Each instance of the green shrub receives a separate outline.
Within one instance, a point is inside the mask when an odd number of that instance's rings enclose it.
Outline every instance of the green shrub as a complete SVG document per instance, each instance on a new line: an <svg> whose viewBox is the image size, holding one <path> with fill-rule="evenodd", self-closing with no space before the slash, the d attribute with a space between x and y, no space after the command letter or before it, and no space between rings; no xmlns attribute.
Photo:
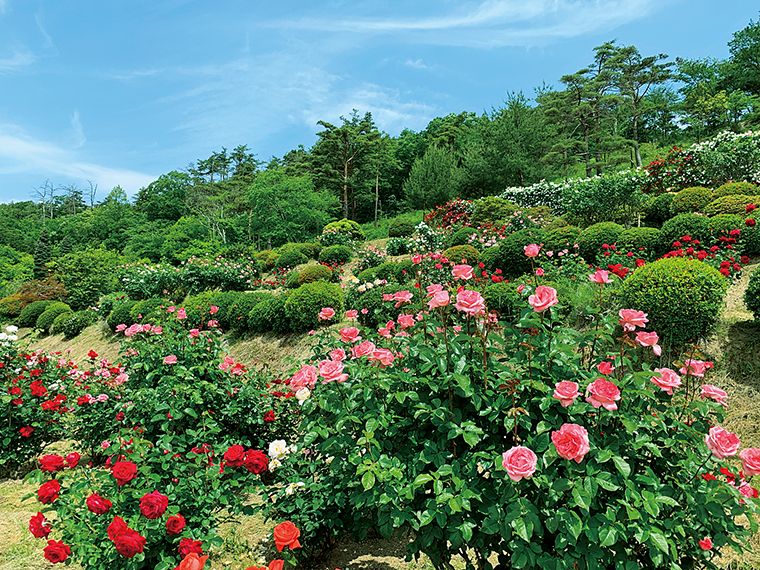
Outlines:
<svg viewBox="0 0 760 570"><path fill-rule="evenodd" d="M248 316L248 328L253 332L259 333L271 331L280 334L290 332L292 328L285 309L286 297L273 297L273 298L261 301L251 310Z"/></svg>
<svg viewBox="0 0 760 570"><path fill-rule="evenodd" d="M374 267L375 268L369 268L358 273L355 277L362 283L371 282L377 279L376 275L378 268Z"/></svg>
<svg viewBox="0 0 760 570"><path fill-rule="evenodd" d="M267 257L264 261L264 265L267 271L272 271L275 267L279 258L279 254L272 252Z"/></svg>
<svg viewBox="0 0 760 570"><path fill-rule="evenodd" d="M760 321L760 269L756 268L750 277L747 289L745 290L744 301L748 309L753 314L755 321Z"/></svg>
<svg viewBox="0 0 760 570"><path fill-rule="evenodd" d="M490 272L501 269L505 278L510 279L531 271L531 260L525 254L524 247L533 243L540 244L545 242L546 233L541 230L533 229L523 229L507 236L498 246L486 249L479 257L479 262L483 263Z"/></svg>
<svg viewBox="0 0 760 570"><path fill-rule="evenodd" d="M712 194L713 200L726 196L735 195L741 195L750 196L758 194L758 186L747 182L730 182L722 185L715 189Z"/></svg>
<svg viewBox="0 0 760 570"><path fill-rule="evenodd" d="M316 242L305 242L298 244L300 250L307 258L311 259L318 260L320 254L322 249L322 245Z"/></svg>
<svg viewBox="0 0 760 570"><path fill-rule="evenodd" d="M389 282L397 281L396 277L397 265L395 262L386 262L376 267L375 279L381 279L385 280Z"/></svg>
<svg viewBox="0 0 760 570"><path fill-rule="evenodd" d="M672 248L672 243L687 235L694 239L698 240L703 244L708 244L711 236L709 229L709 219L704 216L693 214L680 214L672 218L664 223L661 229L661 239L660 244L661 252L670 251Z"/></svg>
<svg viewBox="0 0 760 570"><path fill-rule="evenodd" d="M495 196L487 196L477 201L472 215L469 221L473 227L478 227L490 224L503 224L505 219L519 209L517 205L502 198Z"/></svg>
<svg viewBox="0 0 760 570"><path fill-rule="evenodd" d="M14 294L0 299L0 316L7 318L14 318L20 315L26 304L23 300L21 295L17 294Z"/></svg>
<svg viewBox="0 0 760 570"><path fill-rule="evenodd" d="M56 318L53 323L50 330L52 334L63 334L65 339L72 339L79 335L84 329L97 322L97 314L89 310L82 311L63 313Z"/></svg>
<svg viewBox="0 0 760 570"><path fill-rule="evenodd" d="M760 224L757 219L757 210L746 217L750 219L756 220L756 225L753 227L744 227L742 231L742 238L745 244L744 251L745 255L755 256L760 255ZM760 200L758 203L758 207L760 207Z"/></svg>
<svg viewBox="0 0 760 570"><path fill-rule="evenodd" d="M393 256L404 255L410 253L410 243L408 239L400 237L396 237L388 240L386 247L386 251L389 256Z"/></svg>
<svg viewBox="0 0 760 570"><path fill-rule="evenodd" d="M501 320L509 322L519 315L519 311L517 308L519 305L518 300L520 296L517 290L517 284L504 282L498 283L491 283L486 286L483 296L485 300L489 312L494 312L498 314Z"/></svg>
<svg viewBox="0 0 760 570"><path fill-rule="evenodd" d="M458 246L454 246L442 252L443 257L448 259L450 262L458 264L465 262L470 265L474 266L478 264L479 254L478 250L469 245L460 245Z"/></svg>
<svg viewBox="0 0 760 570"><path fill-rule="evenodd" d="M254 292L250 293L245 293L239 296L229 307L226 314L226 320L230 329L236 331L246 331L248 328L248 316L251 310L261 301L271 299L274 295L268 292Z"/></svg>
<svg viewBox="0 0 760 570"><path fill-rule="evenodd" d="M295 270L291 270L286 277L285 284L285 288L290 289L296 289L301 285L300 280L300 272Z"/></svg>
<svg viewBox="0 0 760 570"><path fill-rule="evenodd" d="M271 255L276 252L270 250L263 250L255 254L255 259L263 263L266 263L266 261L270 255Z"/></svg>
<svg viewBox="0 0 760 570"><path fill-rule="evenodd" d="M113 310L115 306L129 299L128 293L121 291L118 292L110 293L100 298L98 308L100 315L104 318L108 316Z"/></svg>
<svg viewBox="0 0 760 570"><path fill-rule="evenodd" d="M229 309L240 297L246 295L246 293L237 291L216 291L212 292L207 292L205 298L209 306L215 306L219 309L212 318L218 322L219 326L223 330L227 330L231 327L227 317Z"/></svg>
<svg viewBox="0 0 760 570"><path fill-rule="evenodd" d="M580 255L589 263L595 263L596 257L603 251L602 244L614 245L622 233L626 228L613 222L602 222L593 225L583 230L580 234L578 243Z"/></svg>
<svg viewBox="0 0 760 570"><path fill-rule="evenodd" d="M409 258L396 263L396 274L395 279L398 283L403 284L416 279L416 266Z"/></svg>
<svg viewBox="0 0 760 570"><path fill-rule="evenodd" d="M167 304L163 298L150 298L136 303L130 310L129 315L132 324L135 323L145 323L159 317L165 312L161 307Z"/></svg>
<svg viewBox="0 0 760 570"><path fill-rule="evenodd" d="M732 214L741 215L745 213L747 204L760 204L760 196L730 195L715 200L709 203L705 208L704 213L709 216L713 216L721 214Z"/></svg>
<svg viewBox="0 0 760 570"><path fill-rule="evenodd" d="M718 270L698 260L677 257L658 260L637 269L624 283L622 292L624 301L626 307L647 313L649 321L646 329L658 333L662 339L670 343L682 344L688 341L695 341L709 331L711 327L718 317L728 285L728 280L720 274Z"/></svg>
<svg viewBox="0 0 760 570"><path fill-rule="evenodd" d="M552 230L547 233L544 245L545 249L549 251L561 251L566 249L572 252L579 239L581 231L579 227L566 225Z"/></svg>
<svg viewBox="0 0 760 570"><path fill-rule="evenodd" d="M339 285L325 282L315 282L306 284L293 292L289 297L285 305L286 313L294 331L302 331L316 328L319 324L318 315L323 308L331 308L335 310L338 320L342 314L344 303L343 292Z"/></svg>
<svg viewBox="0 0 760 570"><path fill-rule="evenodd" d="M720 237L729 237L730 230L738 229L744 232L745 228L745 216L726 214L720 214L708 219L708 226L714 242Z"/></svg>
<svg viewBox="0 0 760 570"><path fill-rule="evenodd" d="M665 193L657 196L649 202L645 210L645 218L648 223L661 226L664 222L673 217L671 210L671 205L676 194L677 193Z"/></svg>
<svg viewBox="0 0 760 570"><path fill-rule="evenodd" d="M395 303L387 302L383 302L383 294L393 294L402 290L413 290L408 287L400 285L396 283L389 283L382 286L376 286L361 293L355 289L351 291L350 297L347 301L348 308L359 310L358 317L359 323L364 326L371 328L377 328L380 324L384 325L390 320L394 320L402 313L408 312L407 305L396 308ZM366 308L366 313L361 311Z"/></svg>
<svg viewBox="0 0 760 570"><path fill-rule="evenodd" d="M675 215L683 213L688 213L701 212L712 200L712 191L708 188L698 186L686 188L676 193L671 203L671 213Z"/></svg>
<svg viewBox="0 0 760 570"><path fill-rule="evenodd" d="M470 236L478 236L478 231L470 227L463 227L453 233L447 238L445 243L448 248L456 246L466 245L470 245L474 247L479 243L477 239L469 240Z"/></svg>
<svg viewBox="0 0 760 570"><path fill-rule="evenodd" d="M115 332L118 325L122 324L129 326L135 322L131 320L130 313L131 309L138 303L136 301L128 300L116 306L106 320L111 331Z"/></svg>
<svg viewBox="0 0 760 570"><path fill-rule="evenodd" d="M400 216L393 219L390 223L388 229L388 236L391 238L406 238L411 237L415 230L416 225L413 219L404 216Z"/></svg>
<svg viewBox="0 0 760 570"><path fill-rule="evenodd" d="M291 269L308 262L307 257L298 249L290 249L281 254L277 259L274 266L278 269Z"/></svg>
<svg viewBox="0 0 760 570"><path fill-rule="evenodd" d="M62 314L72 312L71 307L64 303L57 302L48 306L44 312L40 314L35 324L35 328L40 330L47 334L56 318L57 317Z"/></svg>
<svg viewBox="0 0 760 570"><path fill-rule="evenodd" d="M338 221L329 223L324 227L323 231L318 240L323 247L327 247L337 245L349 245L356 242L363 242L365 237L361 228L357 222L344 219Z"/></svg>
<svg viewBox="0 0 760 570"><path fill-rule="evenodd" d="M332 269L323 265L311 265L303 269L298 277L298 281L300 285L317 281L323 281L332 282L334 273Z"/></svg>
<svg viewBox="0 0 760 570"><path fill-rule="evenodd" d="M566 227L570 225L566 219L562 217L558 216L556 217L552 217L551 221L544 226L543 225L543 229L548 232L561 228Z"/></svg>
<svg viewBox="0 0 760 570"><path fill-rule="evenodd" d="M320 262L332 265L337 264L343 264L349 262L352 256L350 248L343 245L336 245L327 247L321 251L319 258Z"/></svg>
<svg viewBox="0 0 760 570"><path fill-rule="evenodd" d="M617 246L619 250L633 251L641 248L645 248L647 252L657 252L659 248L661 237L661 231L655 228L645 227L633 227L622 232L617 241Z"/></svg>
<svg viewBox="0 0 760 570"><path fill-rule="evenodd" d="M40 301L36 301L29 304L22 310L17 320L18 327L34 327L39 316L51 305L58 302L51 300L44 300Z"/></svg>

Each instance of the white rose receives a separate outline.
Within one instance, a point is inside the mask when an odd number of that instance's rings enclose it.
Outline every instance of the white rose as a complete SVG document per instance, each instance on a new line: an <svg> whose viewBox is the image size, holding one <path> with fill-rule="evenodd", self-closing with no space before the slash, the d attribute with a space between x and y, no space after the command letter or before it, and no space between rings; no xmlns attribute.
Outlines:
<svg viewBox="0 0 760 570"><path fill-rule="evenodd" d="M304 387L296 391L295 396L301 406L303 402L310 398L311 393L308 388Z"/></svg>
<svg viewBox="0 0 760 570"><path fill-rule="evenodd" d="M276 440L271 442L269 446L269 455L272 459L276 459L282 457L288 453L288 446L284 440Z"/></svg>
<svg viewBox="0 0 760 570"><path fill-rule="evenodd" d="M272 459L269 464L268 468L270 471L279 467L283 464L277 459Z"/></svg>

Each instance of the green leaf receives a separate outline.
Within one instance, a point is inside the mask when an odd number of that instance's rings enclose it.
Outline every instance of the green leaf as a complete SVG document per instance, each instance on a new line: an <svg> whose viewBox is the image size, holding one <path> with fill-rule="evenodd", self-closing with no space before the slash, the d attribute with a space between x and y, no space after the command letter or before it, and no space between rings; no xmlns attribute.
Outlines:
<svg viewBox="0 0 760 570"><path fill-rule="evenodd" d="M613 457L613 453L609 450L603 449L598 452L596 456L596 461L599 463L604 463L608 461Z"/></svg>
<svg viewBox="0 0 760 570"><path fill-rule="evenodd" d="M512 522L512 526L515 531L521 538L527 542L530 542L530 537L532 536L533 528L533 523L529 520L522 517L519 517Z"/></svg>
<svg viewBox="0 0 760 570"><path fill-rule="evenodd" d="M599 534L600 546L603 547L608 547L614 544L616 540L616 535L617 533L614 527L610 525L601 525L598 530Z"/></svg>
<svg viewBox="0 0 760 570"><path fill-rule="evenodd" d="M370 490L374 486L375 482L375 474L370 471L366 471L362 477L361 481L363 486L365 490Z"/></svg>
<svg viewBox="0 0 760 570"><path fill-rule="evenodd" d="M433 480L432 476L428 474L419 474L415 479L413 483L413 485L418 486L420 486Z"/></svg>
<svg viewBox="0 0 760 570"><path fill-rule="evenodd" d="M622 458L617 456L612 457L614 463L616 467L621 473L626 478L630 476L631 472L631 468L629 464Z"/></svg>
<svg viewBox="0 0 760 570"><path fill-rule="evenodd" d="M668 544L665 537L660 533L652 531L650 533L650 537L658 548L664 552L662 553L668 554L669 552Z"/></svg>
<svg viewBox="0 0 760 570"><path fill-rule="evenodd" d="M581 507L587 511L590 509L590 498L586 492L581 490L577 486L573 488L572 495L577 505Z"/></svg>

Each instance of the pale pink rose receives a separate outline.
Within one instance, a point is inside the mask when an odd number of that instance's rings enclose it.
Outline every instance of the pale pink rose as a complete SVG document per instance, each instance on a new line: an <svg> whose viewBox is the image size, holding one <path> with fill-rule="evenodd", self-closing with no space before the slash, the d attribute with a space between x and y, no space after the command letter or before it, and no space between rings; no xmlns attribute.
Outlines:
<svg viewBox="0 0 760 570"><path fill-rule="evenodd" d="M125 330L127 328L125 324L118 324L116 328L116 332L120 332Z"/></svg>
<svg viewBox="0 0 760 570"><path fill-rule="evenodd" d="M326 321L331 319L335 316L335 312L334 309L327 307L329 308L322 308L318 315L318 320L322 321Z"/></svg>
<svg viewBox="0 0 760 570"><path fill-rule="evenodd" d="M705 438L706 443L708 448L717 459L724 459L727 457L735 455L739 448L740 444L739 438L734 434L718 426L713 426L709 431Z"/></svg>
<svg viewBox="0 0 760 570"><path fill-rule="evenodd" d="M108 401L109 397L107 394L101 394L97 397L97 401L102 403Z"/></svg>
<svg viewBox="0 0 760 570"><path fill-rule="evenodd" d="M114 382L116 386L119 386L126 382L129 378L128 374L124 373L121 373L115 377Z"/></svg>
<svg viewBox="0 0 760 570"><path fill-rule="evenodd" d="M434 294L432 298L428 303L429 308L432 309L439 307L444 307L448 305L450 301L449 297L449 293L446 291L439 291Z"/></svg>
<svg viewBox="0 0 760 570"><path fill-rule="evenodd" d="M593 275L588 275L589 279L593 282L601 285L604 284L612 282L609 278L609 272L605 270L597 269Z"/></svg>
<svg viewBox="0 0 760 570"><path fill-rule="evenodd" d="M540 252L540 247L536 244L531 244L524 247L524 252L526 256L530 258L534 258L538 256Z"/></svg>
<svg viewBox="0 0 760 570"><path fill-rule="evenodd" d="M689 375L702 378L707 370L713 368L713 363L708 361L708 362L697 360L687 359L684 366L680 369L681 375Z"/></svg>
<svg viewBox="0 0 760 570"><path fill-rule="evenodd" d="M177 311L176 318L180 320L183 320L187 318L186 312L184 308L179 308Z"/></svg>
<svg viewBox="0 0 760 570"><path fill-rule="evenodd" d="M400 314L397 319L399 324L401 328L409 328L415 325L415 321L413 315L404 314Z"/></svg>
<svg viewBox="0 0 760 570"><path fill-rule="evenodd" d="M346 354L344 349L340 348L332 351L329 354L331 360L340 362L346 359Z"/></svg>
<svg viewBox="0 0 760 570"><path fill-rule="evenodd" d="M219 369L223 371L227 371L229 368L235 364L234 359L228 356L225 356L223 360L219 365Z"/></svg>
<svg viewBox="0 0 760 570"><path fill-rule="evenodd" d="M297 391L302 388L312 389L316 383L317 379L317 367L310 365L305 365L290 379L286 383L293 391Z"/></svg>
<svg viewBox="0 0 760 570"><path fill-rule="evenodd" d="M552 306L558 303L558 300L556 290L550 287L544 286L540 286L536 288L534 295L530 295L528 300L529 304L533 307L535 312L541 313L543 312Z"/></svg>
<svg viewBox="0 0 760 570"><path fill-rule="evenodd" d="M637 326L642 328L648 323L647 314L641 311L630 309L620 309L619 314L620 319L619 322L625 331L634 331Z"/></svg>
<svg viewBox="0 0 760 570"><path fill-rule="evenodd" d="M418 264L422 262L422 255L418 254L416 254L412 256L412 261L414 264Z"/></svg>
<svg viewBox="0 0 760 570"><path fill-rule="evenodd" d="M485 303L484 299L480 293L476 291L463 290L458 293L456 298L457 302L453 305L457 310L461 311L470 316L476 316L485 313Z"/></svg>
<svg viewBox="0 0 760 570"><path fill-rule="evenodd" d="M189 331L189 334L191 338L195 338L199 336L200 334L200 333L199 329L195 328Z"/></svg>
<svg viewBox="0 0 760 570"><path fill-rule="evenodd" d="M124 331L124 335L127 336L132 336L141 332L142 332L142 326L139 324L134 324L125 329Z"/></svg>
<svg viewBox="0 0 760 570"><path fill-rule="evenodd" d="M216 314L219 310L220 309L216 306L211 305L209 312L212 315Z"/></svg>
<svg viewBox="0 0 760 570"><path fill-rule="evenodd" d="M739 455L742 461L743 471L746 477L760 475L760 449L756 448L746 448Z"/></svg>
<svg viewBox="0 0 760 570"><path fill-rule="evenodd" d="M367 356L371 354L375 351L375 346L372 342L368 341L364 341L351 349L351 353L353 358L358 358L363 356Z"/></svg>
<svg viewBox="0 0 760 570"><path fill-rule="evenodd" d="M387 302L394 301L394 294L383 294L382 299L383 302Z"/></svg>
<svg viewBox="0 0 760 570"><path fill-rule="evenodd" d="M176 307L174 306L169 306L167 310L170 314L174 313L176 311Z"/></svg>
<svg viewBox="0 0 760 570"><path fill-rule="evenodd" d="M535 453L527 447L520 446L516 446L503 453L503 460L502 464L509 476L513 481L518 482L523 478L531 478L536 469L537 457Z"/></svg>
<svg viewBox="0 0 760 570"><path fill-rule="evenodd" d="M581 426L576 424L563 424L559 431L552 432L551 437L553 443L559 455L565 459L570 460L574 460L578 463L582 462L584 455L590 451L590 445L587 430Z"/></svg>
<svg viewBox="0 0 760 570"><path fill-rule="evenodd" d="M371 362L377 362L380 369L384 369L386 367L391 365L395 358L393 353L389 350L380 348L373 351L371 355L369 355L368 360Z"/></svg>
<svg viewBox="0 0 760 570"><path fill-rule="evenodd" d="M597 368L600 373L606 375L610 374L614 371L616 367L612 363L608 361L603 361L598 364Z"/></svg>
<svg viewBox="0 0 760 570"><path fill-rule="evenodd" d="M350 310L345 312L345 318L349 320L353 320L357 318L358 311L356 310Z"/></svg>
<svg viewBox="0 0 760 570"><path fill-rule="evenodd" d="M746 481L742 480L739 486L739 491L742 496L750 498L756 498L758 492ZM745 504L745 500L741 499L739 504Z"/></svg>
<svg viewBox="0 0 760 570"><path fill-rule="evenodd" d="M729 395L725 391L713 385L702 385L700 393L700 397L704 399L711 399L727 408L728 406L727 402L725 401ZM682 372L684 369L681 369Z"/></svg>
<svg viewBox="0 0 760 570"><path fill-rule="evenodd" d="M473 270L472 266L464 264L459 265L454 265L452 269L452 273L455 278L460 279L467 280L472 279L473 275Z"/></svg>
<svg viewBox="0 0 760 570"><path fill-rule="evenodd" d="M545 274L544 269L539 267L540 268L537 268L535 272L536 276L541 277Z"/></svg>
<svg viewBox="0 0 760 570"><path fill-rule="evenodd" d="M101 448L104 450L109 448L111 444L110 443L110 442L106 440L101 443Z"/></svg>
<svg viewBox="0 0 760 570"><path fill-rule="evenodd" d="M669 395L673 395L673 389L681 386L682 385L680 377L674 370L667 368L655 368L655 372L660 373L660 377L652 377L650 381L662 389L661 390L666 391Z"/></svg>
<svg viewBox="0 0 760 570"><path fill-rule="evenodd" d="M324 379L322 385L336 381L341 383L346 381L348 378L348 374L343 373L344 367L341 361L324 360L319 363L319 373Z"/></svg>
<svg viewBox="0 0 760 570"><path fill-rule="evenodd" d="M592 404L593 408L598 408L602 406L606 409L611 411L617 409L616 401L620 399L620 391L615 384L603 378L599 378L587 387L587 394L586 401Z"/></svg>
<svg viewBox="0 0 760 570"><path fill-rule="evenodd" d="M575 398L581 395L578 390L579 386L576 382L568 381L562 381L555 384L555 391L553 395L554 398L559 400L563 407L568 407L574 403Z"/></svg>
<svg viewBox="0 0 760 570"><path fill-rule="evenodd" d="M393 296L393 300L397 301L395 305L395 309L399 307L404 303L412 303L413 294L408 291L398 291Z"/></svg>
<svg viewBox="0 0 760 570"><path fill-rule="evenodd" d="M434 284L426 287L427 297L431 297L432 296L436 293L442 291L443 291L443 286L439 284Z"/></svg>
<svg viewBox="0 0 760 570"><path fill-rule="evenodd" d="M359 329L355 327L348 327L339 330L341 337L341 342L352 343L361 340L362 336L359 336Z"/></svg>
<svg viewBox="0 0 760 570"><path fill-rule="evenodd" d="M392 338L392 331L386 327L382 327L378 329L378 335L385 338Z"/></svg>
<svg viewBox="0 0 760 570"><path fill-rule="evenodd" d="M655 355L660 356L661 354L661 347L657 343L659 338L656 332L647 332L641 331L636 334L635 340L642 346L648 346L652 347Z"/></svg>
<svg viewBox="0 0 760 570"><path fill-rule="evenodd" d="M362 313L360 314L366 315L368 313L368 309L364 308L362 308L360 312Z"/></svg>

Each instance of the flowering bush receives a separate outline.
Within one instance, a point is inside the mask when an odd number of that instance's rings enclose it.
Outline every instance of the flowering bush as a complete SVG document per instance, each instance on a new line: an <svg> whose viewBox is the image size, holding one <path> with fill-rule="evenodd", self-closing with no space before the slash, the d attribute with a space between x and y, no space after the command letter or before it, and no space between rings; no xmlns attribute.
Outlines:
<svg viewBox="0 0 760 570"><path fill-rule="evenodd" d="M406 254L410 252L410 245L408 237L396 237L388 240L386 247L386 251L389 256L395 256L402 255Z"/></svg>
<svg viewBox="0 0 760 570"><path fill-rule="evenodd" d="M468 225L470 218L474 212L475 206L474 202L466 200L455 199L442 206L439 206L424 216L423 220L426 225L441 229L447 230L453 228Z"/></svg>
<svg viewBox="0 0 760 570"><path fill-rule="evenodd" d="M357 258L356 267L357 273L381 265L386 260L387 256L386 252L378 249L370 245L367 245L357 252Z"/></svg>

